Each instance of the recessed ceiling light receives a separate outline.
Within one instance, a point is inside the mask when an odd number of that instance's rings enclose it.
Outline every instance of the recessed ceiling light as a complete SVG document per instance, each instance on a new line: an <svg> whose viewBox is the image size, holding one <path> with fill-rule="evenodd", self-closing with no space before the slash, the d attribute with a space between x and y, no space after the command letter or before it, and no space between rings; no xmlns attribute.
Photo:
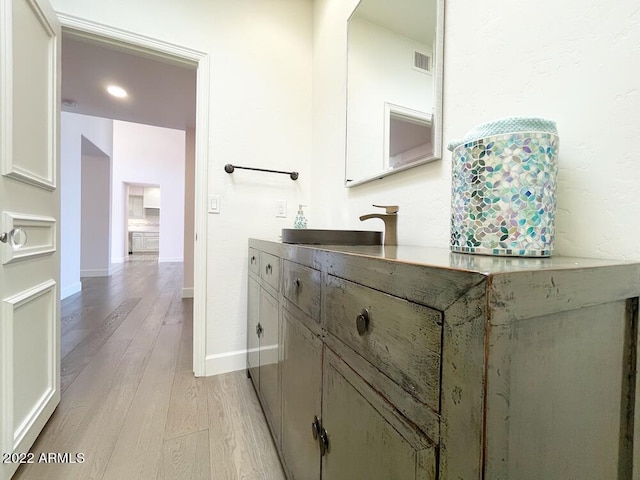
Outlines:
<svg viewBox="0 0 640 480"><path fill-rule="evenodd" d="M107 87L107 92L111 95L119 98L123 98L127 96L128 95L126 91L122 88L118 86L114 85L111 85Z"/></svg>

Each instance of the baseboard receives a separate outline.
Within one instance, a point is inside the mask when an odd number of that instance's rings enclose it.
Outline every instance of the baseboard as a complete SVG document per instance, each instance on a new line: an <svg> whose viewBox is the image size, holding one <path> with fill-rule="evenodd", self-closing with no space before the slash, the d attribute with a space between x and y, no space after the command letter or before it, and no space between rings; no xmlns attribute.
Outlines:
<svg viewBox="0 0 640 480"><path fill-rule="evenodd" d="M128 256L125 256L119 259L113 259L111 260L112 264L120 264L124 263L128 260Z"/></svg>
<svg viewBox="0 0 640 480"><path fill-rule="evenodd" d="M179 263L183 262L183 257L159 257L158 260L159 263Z"/></svg>
<svg viewBox="0 0 640 480"><path fill-rule="evenodd" d="M247 354L246 350L242 350L238 351L235 351L212 355L208 355L206 358L205 373L206 376L211 376L246 369L246 364Z"/></svg>
<svg viewBox="0 0 640 480"><path fill-rule="evenodd" d="M111 276L112 274L111 268L107 269L95 269L81 270L80 272L80 276L81 278L86 277L102 277Z"/></svg>
<svg viewBox="0 0 640 480"><path fill-rule="evenodd" d="M182 291L182 298L193 298L194 292L193 286L188 288L183 288Z"/></svg>
<svg viewBox="0 0 640 480"><path fill-rule="evenodd" d="M79 292L82 290L82 285L80 281L76 283L68 286L61 289L61 300L66 298Z"/></svg>

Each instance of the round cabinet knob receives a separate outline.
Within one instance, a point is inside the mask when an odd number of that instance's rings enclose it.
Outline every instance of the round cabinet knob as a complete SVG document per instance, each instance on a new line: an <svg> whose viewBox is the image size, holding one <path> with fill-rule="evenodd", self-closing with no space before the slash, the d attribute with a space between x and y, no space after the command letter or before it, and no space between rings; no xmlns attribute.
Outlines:
<svg viewBox="0 0 640 480"><path fill-rule="evenodd" d="M356 318L356 324L357 330L360 336L364 335L368 331L369 323L369 311L365 307L361 312Z"/></svg>
<svg viewBox="0 0 640 480"><path fill-rule="evenodd" d="M27 235L25 231L19 228L13 228L11 231L2 233L0 235L0 242L5 243L9 243L13 248L18 249L25 245L27 241Z"/></svg>
<svg viewBox="0 0 640 480"><path fill-rule="evenodd" d="M272 268L271 264L267 264L266 268L265 270L267 274L270 274L272 272Z"/></svg>
<svg viewBox="0 0 640 480"><path fill-rule="evenodd" d="M251 264L254 264L256 259L255 255L254 257L253 255L251 258Z"/></svg>
<svg viewBox="0 0 640 480"><path fill-rule="evenodd" d="M301 285L301 280L298 278L297 277L294 281L295 287L298 289L300 289Z"/></svg>

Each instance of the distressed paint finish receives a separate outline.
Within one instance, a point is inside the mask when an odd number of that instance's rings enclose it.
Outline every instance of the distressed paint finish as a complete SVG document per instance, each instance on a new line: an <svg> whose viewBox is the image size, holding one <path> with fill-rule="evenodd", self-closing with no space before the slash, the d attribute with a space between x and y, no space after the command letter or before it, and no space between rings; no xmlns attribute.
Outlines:
<svg viewBox="0 0 640 480"><path fill-rule="evenodd" d="M329 275L325 284L325 315L327 331L365 358L419 400L437 412L439 409L439 396L440 358L442 327L442 316L441 312ZM369 321L367 331L360 335L356 327L356 318L363 309L367 309Z"/></svg>
<svg viewBox="0 0 640 480"><path fill-rule="evenodd" d="M322 358L323 344L321 338L310 331L300 320L303 316L299 314L296 315L283 308L283 349L284 353L282 367L282 456L290 478L320 478L320 463L318 442L313 438L310 426L315 416L321 419L322 379Z"/></svg>
<svg viewBox="0 0 640 480"><path fill-rule="evenodd" d="M320 319L321 271L286 260L285 259L283 270L283 293L285 298L293 303L299 308L314 319L319 322Z"/></svg>
<svg viewBox="0 0 640 480"><path fill-rule="evenodd" d="M435 475L442 480L485 480L528 479L563 480L640 479L640 430L635 423L635 412L640 411L637 376L638 348L638 298L640 294L640 264L628 262L556 257L545 259L513 259L452 254L447 251L416 247L346 247L298 246L251 240L252 247L321 272L320 324L305 315L295 303L283 298L285 305L297 313L295 319L313 330L333 360L324 365L338 371L369 405L392 406L394 414L375 418L384 427L390 421L413 426L417 435L433 443L438 463ZM354 332L353 317L364 305L381 314L372 319L372 331L361 336ZM440 348L440 376L431 369L422 370L414 365L427 365ZM437 405L415 392L438 392ZM421 307L438 315L419 314ZM323 465L330 466L331 458L325 457ZM405 362L416 355L423 360ZM424 383L414 391L415 381Z"/></svg>
<svg viewBox="0 0 640 480"><path fill-rule="evenodd" d="M624 433L621 418L624 367L623 362L626 327L625 301L618 301L575 310L566 311L492 327L489 338L491 349L489 353L486 408L486 478L501 480L516 478L524 480L544 479L561 480L569 478L592 479L631 478L618 476L618 461L621 454L619 439Z"/></svg>
<svg viewBox="0 0 640 480"><path fill-rule="evenodd" d="M329 349L325 349L323 375L323 406L322 425L327 431L329 442L329 452L322 457L322 478L328 480L350 480L358 478L376 480L401 479L436 480L435 448L428 438L419 432L376 392L353 370Z"/></svg>
<svg viewBox="0 0 640 480"><path fill-rule="evenodd" d="M486 342L487 319L485 283L475 286L444 312L443 348L442 357L441 414L440 479L482 479L485 378Z"/></svg>

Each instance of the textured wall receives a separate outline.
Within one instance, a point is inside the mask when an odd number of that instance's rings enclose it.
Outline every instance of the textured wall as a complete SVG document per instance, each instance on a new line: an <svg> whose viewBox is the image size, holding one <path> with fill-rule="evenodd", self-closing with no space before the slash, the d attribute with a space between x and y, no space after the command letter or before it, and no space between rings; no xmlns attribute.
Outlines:
<svg viewBox="0 0 640 480"><path fill-rule="evenodd" d="M444 95L444 141L462 136L476 124L511 115L540 115L558 122L560 145L556 254L578 256L640 259L640 245L634 240L640 232L637 216L640 179L638 145L640 141L640 29L640 6L636 0L620 0L613 9L605 3L572 0L560 3L544 0L532 6L500 0L482 1L447 1L445 18ZM396 202L400 204L399 241L410 245L448 246L451 155L445 152L443 161L413 169L380 181L346 190L342 188L344 144L343 126L345 43L344 23L357 1L317 0L315 4L314 63L323 67L314 71L314 151L311 220L314 226L358 227L357 215L371 211L370 203Z"/></svg>

